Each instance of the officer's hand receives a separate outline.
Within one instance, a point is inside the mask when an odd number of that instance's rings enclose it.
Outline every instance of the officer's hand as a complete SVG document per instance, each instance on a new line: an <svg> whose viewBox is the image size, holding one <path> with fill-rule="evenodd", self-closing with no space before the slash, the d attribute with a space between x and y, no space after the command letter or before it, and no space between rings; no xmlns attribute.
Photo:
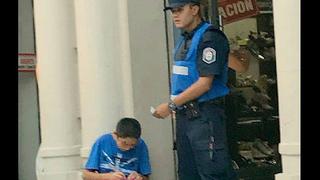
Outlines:
<svg viewBox="0 0 320 180"><path fill-rule="evenodd" d="M159 105L156 108L154 113L153 114L154 117L158 118L163 119L170 115L171 111L168 106L168 103L163 103Z"/></svg>

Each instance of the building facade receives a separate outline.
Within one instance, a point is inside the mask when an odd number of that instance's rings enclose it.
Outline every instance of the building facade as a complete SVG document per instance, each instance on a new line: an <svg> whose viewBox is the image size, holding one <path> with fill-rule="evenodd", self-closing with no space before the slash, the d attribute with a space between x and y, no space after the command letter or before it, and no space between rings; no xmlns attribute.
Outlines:
<svg viewBox="0 0 320 180"><path fill-rule="evenodd" d="M80 171L88 156L91 146L95 139L103 133L113 131L118 120L124 116L132 116L140 120L142 127L142 136L148 145L153 172L150 179L155 180L165 179L170 180L176 180L175 157L173 149L173 123L171 119L161 120L153 118L150 113L150 107L169 99L169 80L168 76L170 69L169 61L171 57L174 38L172 25L162 10L165 2L144 0L134 1L121 0L117 1L107 0L88 1L84 0L57 0L51 1L33 0L19 0L19 53L35 53L37 64L35 72L19 72L19 150L27 152L19 154L19 158L26 160L30 165L19 163L19 180L31 180L35 177L39 180L81 180L81 175ZM296 0L273 1L276 43L277 69L281 141L279 147L282 158L283 172L276 175L276 180L300 179L300 42L300 2ZM33 144L23 144L28 139L39 139ZM29 91L25 91L27 84L31 87ZM31 126L27 131L27 121ZM31 106L22 102L31 102Z"/></svg>

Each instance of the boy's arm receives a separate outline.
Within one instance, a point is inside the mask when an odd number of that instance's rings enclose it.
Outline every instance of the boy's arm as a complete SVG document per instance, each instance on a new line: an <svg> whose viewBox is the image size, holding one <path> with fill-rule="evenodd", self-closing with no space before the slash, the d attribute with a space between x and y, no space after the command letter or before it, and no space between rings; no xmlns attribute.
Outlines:
<svg viewBox="0 0 320 180"><path fill-rule="evenodd" d="M102 178L100 174L96 171L93 172L86 169L82 170L82 178L85 180L101 180Z"/></svg>
<svg viewBox="0 0 320 180"><path fill-rule="evenodd" d="M121 172L117 172L103 173L99 173L96 171L93 172L86 169L85 168L82 172L82 178L85 180L101 180L118 179L125 179L125 175Z"/></svg>

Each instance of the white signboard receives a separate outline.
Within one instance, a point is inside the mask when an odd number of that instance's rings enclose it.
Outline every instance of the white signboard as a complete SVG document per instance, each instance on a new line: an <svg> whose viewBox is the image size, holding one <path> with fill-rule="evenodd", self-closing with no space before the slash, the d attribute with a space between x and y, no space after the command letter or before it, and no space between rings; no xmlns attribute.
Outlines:
<svg viewBox="0 0 320 180"><path fill-rule="evenodd" d="M30 72L35 71L36 61L36 55L33 53L19 53L18 56L18 71L23 72Z"/></svg>

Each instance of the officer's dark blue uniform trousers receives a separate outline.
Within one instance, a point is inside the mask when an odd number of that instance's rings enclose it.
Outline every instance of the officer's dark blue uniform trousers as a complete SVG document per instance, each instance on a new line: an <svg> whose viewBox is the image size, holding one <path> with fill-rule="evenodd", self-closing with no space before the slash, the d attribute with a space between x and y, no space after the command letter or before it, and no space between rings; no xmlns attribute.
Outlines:
<svg viewBox="0 0 320 180"><path fill-rule="evenodd" d="M233 180L237 179L234 171L232 168L226 144L225 116L223 107L210 103L200 103L199 105L201 116L196 118L190 119L186 116L184 109L176 111L176 128L177 150L179 161L178 170L179 180ZM210 151L209 144L211 141L210 136L214 137L212 156L210 156Z"/></svg>

